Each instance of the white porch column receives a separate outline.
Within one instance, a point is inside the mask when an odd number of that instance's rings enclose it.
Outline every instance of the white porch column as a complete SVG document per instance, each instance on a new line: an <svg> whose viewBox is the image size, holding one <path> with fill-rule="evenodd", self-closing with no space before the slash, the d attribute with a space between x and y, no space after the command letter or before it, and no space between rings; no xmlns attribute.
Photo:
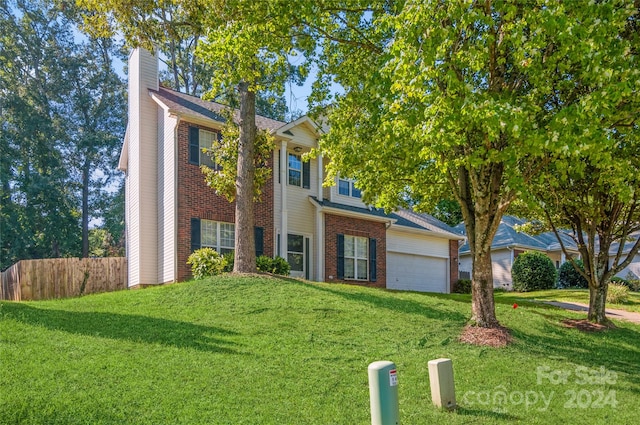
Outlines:
<svg viewBox="0 0 640 425"><path fill-rule="evenodd" d="M324 281L324 215L320 210L320 208L316 208L316 267L315 280L320 282ZM317 197L321 203L323 200L323 179L324 175L323 156L319 154L317 158L318 171Z"/></svg>
<svg viewBox="0 0 640 425"><path fill-rule="evenodd" d="M287 193L288 181L288 177L287 173L288 167L287 140L282 140L280 148L280 165L281 199L280 236L280 249L279 256L285 259L287 258L287 245L288 223Z"/></svg>

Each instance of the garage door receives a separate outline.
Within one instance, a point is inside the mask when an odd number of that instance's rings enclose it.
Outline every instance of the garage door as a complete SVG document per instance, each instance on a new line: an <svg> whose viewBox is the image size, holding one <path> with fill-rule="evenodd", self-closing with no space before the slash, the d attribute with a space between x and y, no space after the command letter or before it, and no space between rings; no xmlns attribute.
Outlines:
<svg viewBox="0 0 640 425"><path fill-rule="evenodd" d="M443 258L430 257L400 253L387 252L387 288L391 289L406 290L425 292L436 292L443 293L447 292L448 280L448 260Z"/></svg>

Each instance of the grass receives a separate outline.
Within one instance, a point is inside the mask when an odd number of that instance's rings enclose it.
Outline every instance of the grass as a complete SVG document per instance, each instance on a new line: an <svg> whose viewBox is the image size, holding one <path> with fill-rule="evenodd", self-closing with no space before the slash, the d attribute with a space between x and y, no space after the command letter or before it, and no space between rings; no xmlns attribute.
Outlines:
<svg viewBox="0 0 640 425"><path fill-rule="evenodd" d="M497 297L525 299L548 301L558 301L575 302L589 305L589 289L551 289L553 290L538 291L523 293L496 293ZM629 292L629 298L627 302L616 304L607 304L607 308L624 310L632 312L640 312L640 292Z"/></svg>
<svg viewBox="0 0 640 425"><path fill-rule="evenodd" d="M469 296L394 292L355 286L301 282L289 279L223 277L137 291L127 291L45 302L0 303L0 424L370 424L367 365L376 360L393 360L398 368L401 423L409 424L439 423L458 424L557 424L634 423L637 419L637 401L640 394L640 326L619 321L617 329L591 335L561 326L560 320L582 315L524 301L518 309L512 309L511 300L497 297L497 313L501 322L512 330L516 342L505 349L474 347L456 341L470 314ZM440 411L431 405L427 361L442 357L453 359L459 409L453 413ZM507 395L506 403L501 403L500 394Z"/></svg>

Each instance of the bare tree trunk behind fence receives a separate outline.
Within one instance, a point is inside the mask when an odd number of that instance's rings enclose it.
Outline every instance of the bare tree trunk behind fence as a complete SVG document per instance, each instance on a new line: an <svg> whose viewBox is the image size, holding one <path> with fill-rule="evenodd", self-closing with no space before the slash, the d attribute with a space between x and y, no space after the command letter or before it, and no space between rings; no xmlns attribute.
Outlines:
<svg viewBox="0 0 640 425"><path fill-rule="evenodd" d="M34 260L24 260L17 263L2 273L0 289L0 300L11 300L15 301L28 300L35 300L70 297L93 293L106 292L127 288L127 276L126 257L109 257L107 258L69 258Z"/></svg>

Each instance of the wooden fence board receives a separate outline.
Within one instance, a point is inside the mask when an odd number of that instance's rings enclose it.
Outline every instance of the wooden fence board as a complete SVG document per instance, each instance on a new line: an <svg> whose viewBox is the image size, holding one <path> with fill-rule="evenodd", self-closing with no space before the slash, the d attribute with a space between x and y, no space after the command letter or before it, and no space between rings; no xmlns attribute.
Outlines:
<svg viewBox="0 0 640 425"><path fill-rule="evenodd" d="M24 260L15 264L1 274L0 289L0 300L11 300L15 301L60 298L125 289L127 288L126 258L122 257L84 259L72 258L33 260Z"/></svg>

